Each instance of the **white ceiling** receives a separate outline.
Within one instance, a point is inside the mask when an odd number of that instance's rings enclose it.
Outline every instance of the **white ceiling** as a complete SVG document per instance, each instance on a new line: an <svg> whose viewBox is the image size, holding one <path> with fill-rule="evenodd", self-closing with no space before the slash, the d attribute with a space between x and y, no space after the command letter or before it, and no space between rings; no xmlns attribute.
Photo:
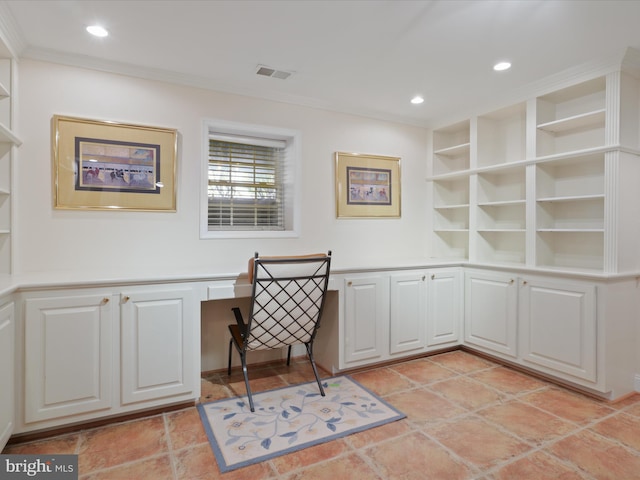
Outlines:
<svg viewBox="0 0 640 480"><path fill-rule="evenodd" d="M0 24L18 56L92 68L392 120L417 125L429 126L508 102L526 87L561 71L621 55L628 46L640 49L640 1L552 0L468 1L270 0L247 1L239 0L94 1L12 0L0 2ZM257 76L258 64L296 73L286 80ZM99 39L88 36L84 27L98 22L110 30L110 37ZM511 71L495 73L491 66L503 58L513 62ZM416 106L408 102L416 93L425 96L424 104Z"/></svg>

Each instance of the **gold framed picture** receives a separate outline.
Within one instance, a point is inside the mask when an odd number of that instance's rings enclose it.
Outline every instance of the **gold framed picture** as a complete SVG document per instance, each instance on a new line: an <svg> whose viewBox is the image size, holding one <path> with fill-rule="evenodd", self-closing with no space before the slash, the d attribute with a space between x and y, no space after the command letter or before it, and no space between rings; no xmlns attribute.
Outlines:
<svg viewBox="0 0 640 480"><path fill-rule="evenodd" d="M363 218L397 218L401 216L401 206L400 157L394 157L364 154L336 152L335 157L336 179L336 201L338 218L350 217Z"/></svg>
<svg viewBox="0 0 640 480"><path fill-rule="evenodd" d="M176 212L176 176L177 130L61 116L55 115L52 120L54 209L81 209L155 211Z"/></svg>

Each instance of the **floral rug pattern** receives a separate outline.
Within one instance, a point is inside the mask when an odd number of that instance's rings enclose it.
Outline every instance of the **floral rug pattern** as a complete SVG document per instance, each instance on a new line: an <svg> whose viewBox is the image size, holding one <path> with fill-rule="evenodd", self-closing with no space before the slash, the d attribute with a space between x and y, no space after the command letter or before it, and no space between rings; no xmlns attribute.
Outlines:
<svg viewBox="0 0 640 480"><path fill-rule="evenodd" d="M403 414L346 375L322 380L326 396L321 396L316 381L254 394L255 413L250 412L247 397L225 399L198 405L198 409L221 472L225 472L256 463L290 452L302 449L403 418Z"/></svg>

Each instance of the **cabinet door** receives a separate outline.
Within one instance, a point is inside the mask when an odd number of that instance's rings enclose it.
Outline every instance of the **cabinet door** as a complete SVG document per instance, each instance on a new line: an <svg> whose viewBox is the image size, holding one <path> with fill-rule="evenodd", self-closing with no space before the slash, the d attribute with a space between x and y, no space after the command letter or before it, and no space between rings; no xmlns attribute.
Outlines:
<svg viewBox="0 0 640 480"><path fill-rule="evenodd" d="M466 271L465 276L465 341L470 344L490 350L494 352L516 358L517 352L517 284L513 276L486 272Z"/></svg>
<svg viewBox="0 0 640 480"><path fill-rule="evenodd" d="M122 361L121 392L123 405L194 392L198 374L194 351L197 340L195 324L199 322L199 315L196 315L192 291L189 288L169 291L132 291L121 295L121 355Z"/></svg>
<svg viewBox="0 0 640 480"><path fill-rule="evenodd" d="M15 409L14 396L15 392L14 363L14 345L15 341L14 330L14 303L8 303L0 308L0 416L0 452L2 451L13 431L15 423Z"/></svg>
<svg viewBox="0 0 640 480"><path fill-rule="evenodd" d="M431 347L448 343L457 343L459 339L459 327L461 323L461 315L463 304L463 299L461 295L461 276L460 271L442 271L438 270L429 273L427 281L428 288L427 305L428 312L427 317L427 346Z"/></svg>
<svg viewBox="0 0 640 480"><path fill-rule="evenodd" d="M521 289L520 317L522 325L522 354L523 360L586 380L596 381L596 298L594 285L534 278L526 278Z"/></svg>
<svg viewBox="0 0 640 480"><path fill-rule="evenodd" d="M409 272L390 276L390 353L394 354L419 350L425 347L426 315L426 272Z"/></svg>
<svg viewBox="0 0 640 480"><path fill-rule="evenodd" d="M93 294L61 297L27 299L25 303L25 355L28 360L25 365L25 422L27 423L112 408L112 375L118 371L113 369L113 323L111 294Z"/></svg>
<svg viewBox="0 0 640 480"><path fill-rule="evenodd" d="M380 359L385 355L388 335L389 309L389 290L388 277L382 276L373 276L369 277L345 278L345 322L344 326L345 334L345 363Z"/></svg>

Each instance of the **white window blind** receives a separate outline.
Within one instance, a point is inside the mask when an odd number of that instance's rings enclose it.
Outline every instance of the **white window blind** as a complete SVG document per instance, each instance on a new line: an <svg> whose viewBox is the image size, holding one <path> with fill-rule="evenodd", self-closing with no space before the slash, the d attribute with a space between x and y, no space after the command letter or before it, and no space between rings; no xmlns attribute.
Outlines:
<svg viewBox="0 0 640 480"><path fill-rule="evenodd" d="M208 179L208 230L285 230L284 210L284 166L286 150L286 141L229 135L217 135L209 138Z"/></svg>

